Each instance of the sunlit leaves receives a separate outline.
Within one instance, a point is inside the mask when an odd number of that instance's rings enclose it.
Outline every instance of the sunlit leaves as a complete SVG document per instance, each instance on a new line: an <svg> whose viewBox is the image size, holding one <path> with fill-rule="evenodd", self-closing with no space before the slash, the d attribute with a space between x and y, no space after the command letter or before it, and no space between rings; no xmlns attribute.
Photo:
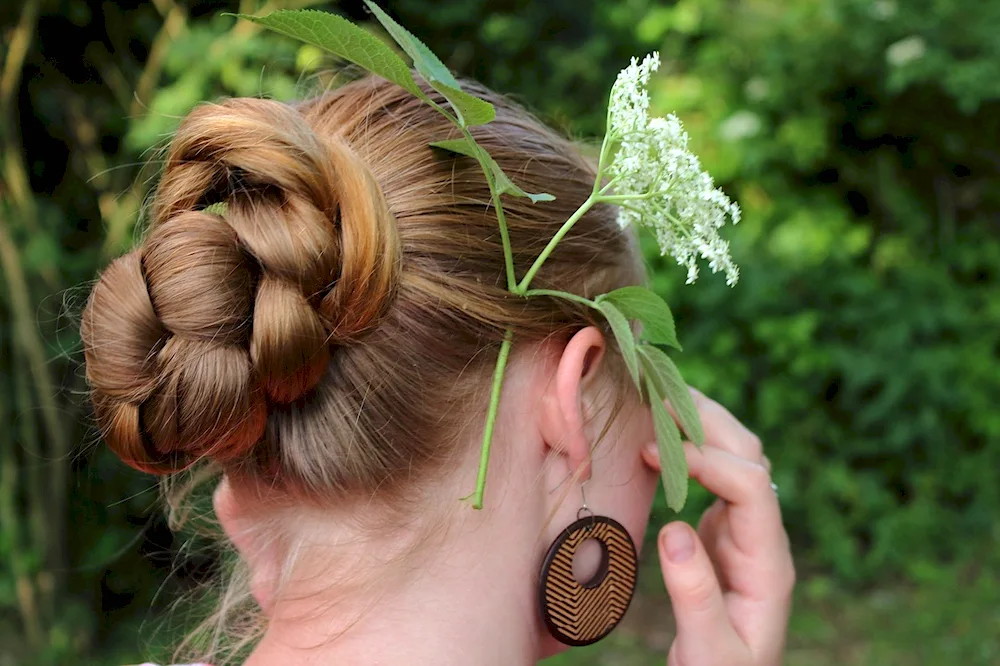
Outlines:
<svg viewBox="0 0 1000 666"><path fill-rule="evenodd" d="M365 3L396 43L412 60L415 69L430 85L447 99L456 113L459 125L465 127L487 124L495 119L495 110L492 104L463 91L460 84L447 67L427 46L392 18L373 2L366 0Z"/></svg>
<svg viewBox="0 0 1000 666"><path fill-rule="evenodd" d="M369 32L345 19L334 14L315 10L279 10L264 16L238 14L240 18L260 24L272 30L324 49L396 84L416 95L423 96L404 60L387 45Z"/></svg>

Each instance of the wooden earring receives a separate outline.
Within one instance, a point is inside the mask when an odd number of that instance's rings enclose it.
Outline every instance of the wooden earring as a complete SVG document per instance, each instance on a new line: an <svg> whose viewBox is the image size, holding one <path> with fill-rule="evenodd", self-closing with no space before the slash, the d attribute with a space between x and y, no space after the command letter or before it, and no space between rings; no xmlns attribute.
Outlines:
<svg viewBox="0 0 1000 666"><path fill-rule="evenodd" d="M591 515L580 518L565 529L551 545L542 565L539 588L540 602L544 621L550 633L563 644L574 646L589 645L607 636L621 620L630 604L635 590L637 573L637 556L634 544L627 531L616 521L608 517ZM591 537L601 545L601 562L595 575L586 583L579 583L573 575L573 559L580 545Z"/></svg>

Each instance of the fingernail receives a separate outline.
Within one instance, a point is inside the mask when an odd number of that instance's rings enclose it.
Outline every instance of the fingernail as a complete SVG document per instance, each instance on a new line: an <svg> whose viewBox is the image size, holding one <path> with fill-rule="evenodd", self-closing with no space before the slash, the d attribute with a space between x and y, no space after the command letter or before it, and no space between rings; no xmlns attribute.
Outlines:
<svg viewBox="0 0 1000 666"><path fill-rule="evenodd" d="M680 564L688 560L693 554L695 545L690 527L683 523L670 523L665 530L665 548L668 560L675 564Z"/></svg>

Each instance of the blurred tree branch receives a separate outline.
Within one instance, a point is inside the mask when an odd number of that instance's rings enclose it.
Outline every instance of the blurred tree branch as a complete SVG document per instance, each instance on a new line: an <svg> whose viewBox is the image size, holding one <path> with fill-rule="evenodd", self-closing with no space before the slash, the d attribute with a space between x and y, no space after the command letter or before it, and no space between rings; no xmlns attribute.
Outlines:
<svg viewBox="0 0 1000 666"><path fill-rule="evenodd" d="M40 466L47 461L49 473L47 488L39 487L39 467L30 472L25 494L33 517L30 521L31 549L40 555L44 564L33 580L25 575L17 579L18 597L26 631L33 635L38 633L37 601L40 597L45 608L54 608L53 600L61 592L66 572L65 522L70 443L64 424L59 419L55 386L50 374L45 345L33 314L31 289L13 235L11 214L34 233L38 233L37 204L29 182L20 136L16 105L25 59L38 22L40 0L29 0L23 7L18 25L13 31L0 79L0 121L3 125L3 186L9 205L0 210L0 272L5 276L11 311L14 337L13 354L15 362L22 359L30 372L17 375L15 405L19 406L28 441L21 443L30 450L31 465ZM34 414L29 406L38 404L46 435L44 439L32 434ZM48 287L54 291L59 288L59 280L54 268L40 267L40 272ZM50 443L47 450L40 449L43 441ZM31 399L33 384L35 401Z"/></svg>
<svg viewBox="0 0 1000 666"><path fill-rule="evenodd" d="M185 9L171 0L155 0L154 4L163 16L163 23L150 48L148 57L136 85L131 105L128 110L130 117L136 117L142 114L144 109L148 104L155 88L159 82L163 61L172 42L174 42L186 28L187 19Z"/></svg>

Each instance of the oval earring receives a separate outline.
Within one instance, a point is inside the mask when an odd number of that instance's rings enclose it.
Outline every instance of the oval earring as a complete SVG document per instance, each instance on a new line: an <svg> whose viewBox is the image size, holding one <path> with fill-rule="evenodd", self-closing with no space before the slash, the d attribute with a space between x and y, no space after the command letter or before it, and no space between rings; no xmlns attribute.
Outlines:
<svg viewBox="0 0 1000 666"><path fill-rule="evenodd" d="M635 546L627 530L615 520L604 516L580 516L585 511L589 512L585 503L578 513L578 519L564 530L551 545L542 564L539 587L539 597L544 621L550 633L563 644L574 646L589 645L607 636L621 620L629 606L635 590L637 573L637 558ZM580 545L592 537L601 545L601 561L596 574L586 583L578 582L573 573L573 559Z"/></svg>

